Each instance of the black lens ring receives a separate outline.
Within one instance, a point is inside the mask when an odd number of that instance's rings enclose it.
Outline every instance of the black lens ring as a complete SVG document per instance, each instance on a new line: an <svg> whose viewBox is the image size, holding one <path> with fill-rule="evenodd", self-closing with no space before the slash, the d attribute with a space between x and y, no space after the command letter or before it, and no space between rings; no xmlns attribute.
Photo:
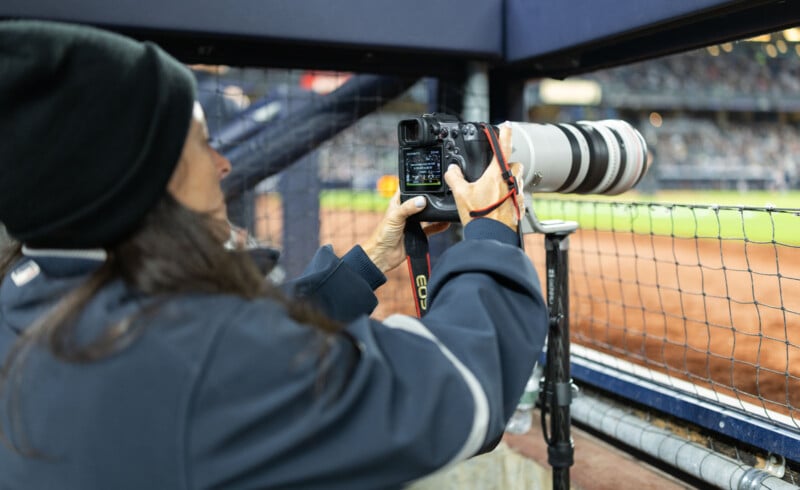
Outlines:
<svg viewBox="0 0 800 490"><path fill-rule="evenodd" d="M617 140L619 145L620 151L620 164L617 175L612 182L606 189L602 189L600 193L604 193L609 190L613 189L617 186L625 172L626 168L626 147L624 142L622 138L615 128L611 126L604 126L610 130Z"/></svg>
<svg viewBox="0 0 800 490"><path fill-rule="evenodd" d="M609 155L607 146L601 134L595 128L590 125L583 125L577 124L569 124L581 132L587 140L589 147L590 156L588 164L589 166L587 174L583 181L573 192L585 194L589 193L599 185L607 172Z"/></svg>
<svg viewBox="0 0 800 490"><path fill-rule="evenodd" d="M562 131L567 138L572 150L572 163L570 171L563 185L554 191L557 192L561 192L570 187L577 178L580 172L581 164L581 158L582 154L578 142L573 133L561 125L560 124L555 126Z"/></svg>

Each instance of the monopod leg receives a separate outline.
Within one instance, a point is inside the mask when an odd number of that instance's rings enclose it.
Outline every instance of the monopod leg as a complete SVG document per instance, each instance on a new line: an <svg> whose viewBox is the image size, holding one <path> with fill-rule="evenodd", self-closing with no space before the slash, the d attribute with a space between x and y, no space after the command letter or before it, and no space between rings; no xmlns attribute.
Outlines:
<svg viewBox="0 0 800 490"><path fill-rule="evenodd" d="M568 266L569 237L568 233L545 234L547 283L547 296L550 316L546 365L542 409L542 429L546 429L545 413L550 412L550 431L545 430L545 436L548 446L548 461L552 468L554 489L566 490L570 488L570 467L573 463L574 447L570 432L570 406L572 393L570 367L569 311Z"/></svg>

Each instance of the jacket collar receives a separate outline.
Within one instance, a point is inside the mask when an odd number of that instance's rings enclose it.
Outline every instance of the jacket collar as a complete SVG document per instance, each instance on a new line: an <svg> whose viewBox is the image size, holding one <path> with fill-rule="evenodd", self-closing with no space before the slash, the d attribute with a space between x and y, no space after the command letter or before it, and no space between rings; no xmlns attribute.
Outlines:
<svg viewBox="0 0 800 490"><path fill-rule="evenodd" d="M66 277L83 275L93 271L107 259L107 252L102 249L36 249L23 246L22 251L25 258L19 262L20 266L13 269L12 274L27 262L33 263L49 276L62 278Z"/></svg>
<svg viewBox="0 0 800 490"><path fill-rule="evenodd" d="M31 248L26 245L22 245L22 253L27 257L41 257L82 259L104 261L107 259L107 252L103 249L78 249L74 250L70 249L43 249Z"/></svg>
<svg viewBox="0 0 800 490"><path fill-rule="evenodd" d="M69 250L35 249L23 247L23 257L13 267L0 285L0 325L5 324L18 333L49 309L66 293L83 282L88 275L102 265L107 257L105 250Z"/></svg>

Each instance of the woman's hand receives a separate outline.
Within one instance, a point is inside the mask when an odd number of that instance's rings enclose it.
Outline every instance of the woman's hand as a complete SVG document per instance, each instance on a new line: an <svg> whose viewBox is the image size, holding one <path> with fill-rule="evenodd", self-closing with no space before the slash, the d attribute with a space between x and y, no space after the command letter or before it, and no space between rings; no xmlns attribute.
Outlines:
<svg viewBox="0 0 800 490"><path fill-rule="evenodd" d="M477 181L470 183L465 180L461 168L457 165L450 165L445 175L445 179L453 194L458 210L461 223L465 225L473 219L470 215L470 211L482 209L490 206L501 200L509 191L508 185L503 178L500 166L495 156L481 177ZM520 188L516 203L510 197L496 209L484 216L499 221L516 231L518 226L517 213L515 207L519 207L521 216L524 211L524 199ZM499 139L501 150L506 157L511 154L511 127L501 125ZM518 182L522 183L523 171L522 163L513 163L508 166Z"/></svg>
<svg viewBox="0 0 800 490"><path fill-rule="evenodd" d="M399 265L405 260L406 254L404 244L404 230L406 221L409 217L422 211L427 204L427 200L422 196L418 196L403 203L400 203L399 191L392 198L388 209L384 217L371 236L362 246L370 260L384 273L393 269ZM442 231L448 228L449 223L432 223L422 228L428 236Z"/></svg>

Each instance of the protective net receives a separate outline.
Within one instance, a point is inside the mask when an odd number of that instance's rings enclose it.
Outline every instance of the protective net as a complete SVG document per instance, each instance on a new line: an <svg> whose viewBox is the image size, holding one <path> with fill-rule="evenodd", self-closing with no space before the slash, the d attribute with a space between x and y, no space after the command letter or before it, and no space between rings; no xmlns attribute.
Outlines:
<svg viewBox="0 0 800 490"><path fill-rule="evenodd" d="M579 221L582 229L572 238L570 260L572 338L575 343L613 355L651 370L646 376L695 394L798 428L797 408L800 403L800 335L794 327L800 318L800 262L797 258L799 210L763 207L537 199L536 210L541 216Z"/></svg>

